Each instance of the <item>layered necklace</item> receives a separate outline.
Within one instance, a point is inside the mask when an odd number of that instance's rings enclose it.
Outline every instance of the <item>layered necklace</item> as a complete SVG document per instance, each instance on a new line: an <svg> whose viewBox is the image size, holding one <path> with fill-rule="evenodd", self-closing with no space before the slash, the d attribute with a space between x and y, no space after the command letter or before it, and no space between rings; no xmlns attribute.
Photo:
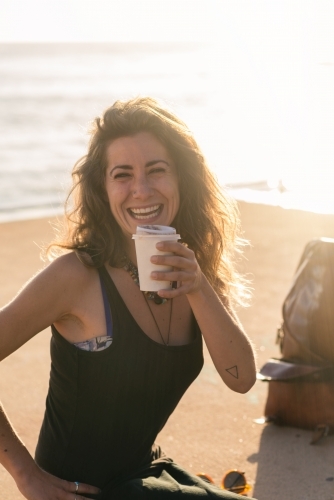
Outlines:
<svg viewBox="0 0 334 500"><path fill-rule="evenodd" d="M160 297L156 292L142 291L145 301L159 333L161 339L164 345L167 346L169 345L170 334L172 313L173 307L173 299L170 300L170 309L168 329L167 336L167 342L164 338L160 329L157 321L151 308L149 301L153 300L155 304L160 305L166 303L168 299ZM129 273L131 277L139 288L139 278L138 269L130 260L126 255L125 257L125 263L123 267L125 271Z"/></svg>
<svg viewBox="0 0 334 500"><path fill-rule="evenodd" d="M125 264L123 268L128 272L138 287L139 285L139 278L138 269L130 260L126 255L125 257ZM148 299L149 300L153 300L155 304L159 305L162 304L166 303L168 299L160 297L156 292L145 291L141 292L143 293L144 297Z"/></svg>

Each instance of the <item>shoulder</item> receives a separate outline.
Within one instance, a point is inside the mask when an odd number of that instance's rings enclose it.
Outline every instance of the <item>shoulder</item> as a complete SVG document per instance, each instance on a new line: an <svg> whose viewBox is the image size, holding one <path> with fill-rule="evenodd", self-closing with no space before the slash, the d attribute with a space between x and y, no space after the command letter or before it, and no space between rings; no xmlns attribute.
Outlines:
<svg viewBox="0 0 334 500"><path fill-rule="evenodd" d="M86 287L92 280L96 279L97 269L88 265L88 259L86 264L80 260L74 252L71 252L58 257L32 278L27 285L38 283L43 287L51 287L59 292L71 290Z"/></svg>
<svg viewBox="0 0 334 500"><path fill-rule="evenodd" d="M49 264L45 269L51 269L55 271L70 273L79 276L88 273L93 269L96 269L92 265L91 258L87 255L80 259L75 252L70 252L58 257Z"/></svg>
<svg viewBox="0 0 334 500"><path fill-rule="evenodd" d="M74 253L69 253L56 259L31 279L11 302L0 311L0 359L6 357L35 335L62 318L71 315L81 319L89 307L94 295L92 291L98 289L98 281L96 269L83 264Z"/></svg>

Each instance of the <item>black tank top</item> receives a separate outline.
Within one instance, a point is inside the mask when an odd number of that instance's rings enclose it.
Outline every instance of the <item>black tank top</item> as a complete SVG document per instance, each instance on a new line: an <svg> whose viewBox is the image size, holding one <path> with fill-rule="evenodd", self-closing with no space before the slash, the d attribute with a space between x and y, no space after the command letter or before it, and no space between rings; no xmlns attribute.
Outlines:
<svg viewBox="0 0 334 500"><path fill-rule="evenodd" d="M51 373L45 413L36 450L36 462L45 470L63 479L88 483L102 488L130 476L157 457L154 445L155 440L184 393L203 367L202 337L194 318L193 342L182 346L165 346L150 339L137 324L126 306L106 269L102 268L99 272L106 288L113 321L113 342L107 349L96 352L84 351L67 342L52 325L51 352Z"/></svg>

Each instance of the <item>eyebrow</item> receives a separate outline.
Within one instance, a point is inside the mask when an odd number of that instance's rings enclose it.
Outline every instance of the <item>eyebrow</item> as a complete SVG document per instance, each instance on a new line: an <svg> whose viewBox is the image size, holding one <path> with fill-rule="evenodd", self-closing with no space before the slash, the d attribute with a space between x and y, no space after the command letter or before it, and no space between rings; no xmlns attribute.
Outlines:
<svg viewBox="0 0 334 500"><path fill-rule="evenodd" d="M170 165L166 160L160 159L155 159L157 160L152 160L148 162L145 164L145 168L151 167L152 166L158 163L163 163L167 165L167 166L171 166ZM130 165L126 164L120 164L122 165L117 165L111 169L110 174L115 170L118 169L132 170L134 168Z"/></svg>

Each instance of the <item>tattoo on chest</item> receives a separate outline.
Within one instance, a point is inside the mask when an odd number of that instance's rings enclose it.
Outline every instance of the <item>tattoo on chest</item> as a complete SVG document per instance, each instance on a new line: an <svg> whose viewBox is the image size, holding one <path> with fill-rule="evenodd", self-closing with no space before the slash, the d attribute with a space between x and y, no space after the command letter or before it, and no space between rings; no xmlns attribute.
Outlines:
<svg viewBox="0 0 334 500"><path fill-rule="evenodd" d="M237 365L235 365L225 370L227 371L227 372L235 378L238 379L238 370Z"/></svg>

